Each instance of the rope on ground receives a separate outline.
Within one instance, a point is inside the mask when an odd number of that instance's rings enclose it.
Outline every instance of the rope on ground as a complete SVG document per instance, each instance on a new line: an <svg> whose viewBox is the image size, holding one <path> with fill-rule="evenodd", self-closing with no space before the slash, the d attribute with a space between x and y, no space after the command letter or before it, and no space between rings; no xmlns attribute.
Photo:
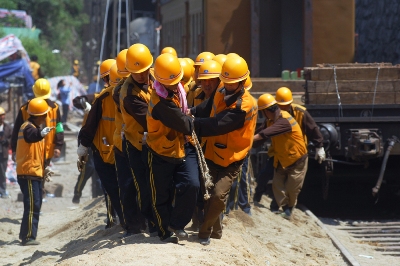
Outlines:
<svg viewBox="0 0 400 266"><path fill-rule="evenodd" d="M203 153L202 150L201 144L200 144L196 134L193 130L192 135L192 139L194 140L196 152L199 162L199 166L205 189L204 199L207 200L210 198L210 194L208 193L208 189L212 187L215 184L213 184L211 175L209 174L209 170Z"/></svg>

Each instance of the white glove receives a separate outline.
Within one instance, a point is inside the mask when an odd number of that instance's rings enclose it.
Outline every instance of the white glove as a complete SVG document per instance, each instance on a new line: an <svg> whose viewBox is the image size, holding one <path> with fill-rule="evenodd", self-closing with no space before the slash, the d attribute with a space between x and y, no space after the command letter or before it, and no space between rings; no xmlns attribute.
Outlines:
<svg viewBox="0 0 400 266"><path fill-rule="evenodd" d="M81 144L80 144L77 150L77 154L79 157L86 156L88 153L88 148L84 146Z"/></svg>
<svg viewBox="0 0 400 266"><path fill-rule="evenodd" d="M320 148L316 148L316 151L315 160L319 160L318 161L321 165L322 161L325 161L326 157L326 155L323 147Z"/></svg>
<svg viewBox="0 0 400 266"><path fill-rule="evenodd" d="M41 132L41 136L44 137L49 133L50 133L51 130L55 128L53 127L47 127L43 128Z"/></svg>
<svg viewBox="0 0 400 266"><path fill-rule="evenodd" d="M142 145L146 145L147 141L146 142L147 136L147 132L144 132L142 139Z"/></svg>
<svg viewBox="0 0 400 266"><path fill-rule="evenodd" d="M91 104L90 104L87 102L85 102L85 106L86 106L84 110L85 115L86 114L90 112L89 111L91 110Z"/></svg>
<svg viewBox="0 0 400 266"><path fill-rule="evenodd" d="M52 181L51 177L54 173L50 167L48 166L47 166L44 171L44 178L47 182L51 182Z"/></svg>

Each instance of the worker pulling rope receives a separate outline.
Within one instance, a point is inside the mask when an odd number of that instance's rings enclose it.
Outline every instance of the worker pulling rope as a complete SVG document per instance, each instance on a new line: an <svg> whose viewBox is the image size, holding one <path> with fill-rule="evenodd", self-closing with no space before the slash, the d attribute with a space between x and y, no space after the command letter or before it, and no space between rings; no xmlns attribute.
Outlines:
<svg viewBox="0 0 400 266"><path fill-rule="evenodd" d="M192 135L192 139L194 140L195 144L196 153L198 157L200 171L204 184L205 190L204 199L207 200L210 198L210 194L208 193L208 189L212 187L215 184L213 184L211 175L209 174L209 170L203 153L202 148L198 140L196 133L193 130Z"/></svg>

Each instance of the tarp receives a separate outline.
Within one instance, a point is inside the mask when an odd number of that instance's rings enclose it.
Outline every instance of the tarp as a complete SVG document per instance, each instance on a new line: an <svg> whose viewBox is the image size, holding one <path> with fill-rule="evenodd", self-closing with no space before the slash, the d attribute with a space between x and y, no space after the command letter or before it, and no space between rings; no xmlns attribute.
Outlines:
<svg viewBox="0 0 400 266"><path fill-rule="evenodd" d="M30 60L27 53L18 37L17 38L14 34L10 34L0 39L0 61L1 61L7 58L18 51L19 51L23 52L21 53L24 59L25 59L29 64Z"/></svg>
<svg viewBox="0 0 400 266"><path fill-rule="evenodd" d="M69 95L70 99L70 108L71 110L73 106L72 104L72 100L77 96L86 95L86 91L84 87L75 76L69 75L71 76L60 76L49 78L48 80L50 83L52 89L52 93L50 99L56 101L57 99L58 92L57 85L60 80L65 80L65 84L71 88L71 91Z"/></svg>
<svg viewBox="0 0 400 266"><path fill-rule="evenodd" d="M1 93L10 88L10 84L3 79L13 76L20 76L25 78L23 90L22 91L25 96L30 99L33 98L33 94L32 87L34 83L34 80L31 73L31 70L26 60L22 59L19 59L0 65L0 93Z"/></svg>

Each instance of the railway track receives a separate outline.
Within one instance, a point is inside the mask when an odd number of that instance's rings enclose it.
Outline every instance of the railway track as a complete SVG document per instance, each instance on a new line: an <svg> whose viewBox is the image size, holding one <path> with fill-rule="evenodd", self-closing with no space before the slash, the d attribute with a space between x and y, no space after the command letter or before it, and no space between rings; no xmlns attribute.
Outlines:
<svg viewBox="0 0 400 266"><path fill-rule="evenodd" d="M400 222L386 222L355 222L351 224L344 226L339 227L340 230L344 230L350 234L354 238L361 242L367 243L375 247L374 249L381 252L381 254L385 255L396 256L400 257Z"/></svg>
<svg viewBox="0 0 400 266"><path fill-rule="evenodd" d="M354 241L352 241L360 245L367 244L372 249L377 252L380 256L388 258L388 261L397 261L399 264L394 265L400 265L400 222L394 221L370 221L354 222L350 223L346 222L341 222L337 225L332 226L326 224L317 217L303 205L297 206L304 211L309 216L322 228L331 239L333 243L340 251L348 263L353 266L368 265L378 265L371 261L370 263L366 264L364 259L374 259L375 256L359 254L349 251L353 249L344 245L347 241L343 241L343 234L339 234L336 232L344 232L346 236L350 236Z"/></svg>

